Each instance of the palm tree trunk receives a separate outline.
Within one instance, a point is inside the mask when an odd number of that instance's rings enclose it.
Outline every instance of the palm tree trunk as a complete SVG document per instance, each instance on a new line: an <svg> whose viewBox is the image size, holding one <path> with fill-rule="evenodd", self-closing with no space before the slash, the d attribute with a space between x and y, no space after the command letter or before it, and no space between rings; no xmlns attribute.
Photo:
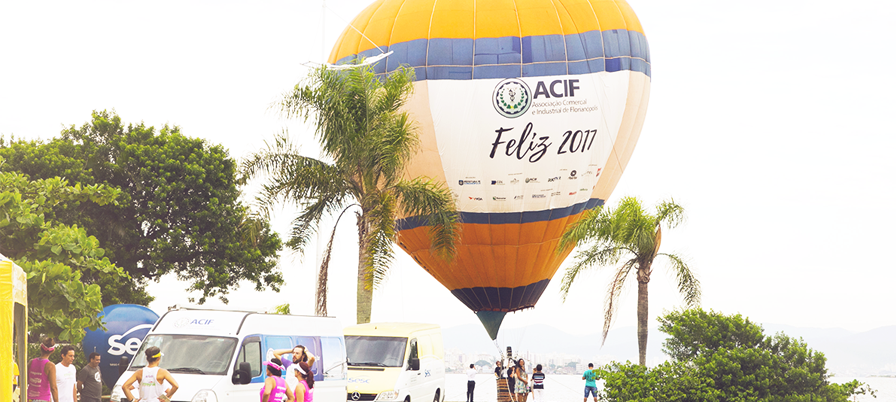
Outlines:
<svg viewBox="0 0 896 402"><path fill-rule="evenodd" d="M639 267L637 275L638 277L638 291L637 314L637 332L639 351L639 364L646 367L646 354L648 334L648 294L649 272L649 267Z"/></svg>
<svg viewBox="0 0 896 402"><path fill-rule="evenodd" d="M369 261L368 249L370 241L368 235L368 224L362 211L358 218L359 242L359 256L357 286L357 324L369 323L371 318L373 287L372 281L373 277L369 267Z"/></svg>

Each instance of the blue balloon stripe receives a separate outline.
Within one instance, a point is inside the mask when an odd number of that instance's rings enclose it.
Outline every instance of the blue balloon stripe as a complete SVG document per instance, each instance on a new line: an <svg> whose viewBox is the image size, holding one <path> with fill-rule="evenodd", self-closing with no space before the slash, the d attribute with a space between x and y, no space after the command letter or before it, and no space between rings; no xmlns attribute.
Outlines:
<svg viewBox="0 0 896 402"><path fill-rule="evenodd" d="M465 223L482 224L520 224L554 220L563 218L580 213L585 210L589 210L604 204L604 200L593 198L586 201L566 207L536 211L512 212L491 213L471 212L460 212L461 222ZM419 217L412 217L401 219L396 222L399 231L404 230L408 230L423 226L428 226L426 219Z"/></svg>
<svg viewBox="0 0 896 402"><path fill-rule="evenodd" d="M414 40L381 47L383 52L393 51L390 56L374 64L374 72L378 75L393 71L404 65L415 68L417 80L458 80L531 77L555 75L576 75L600 72L635 71L651 76L649 49L646 38L641 32L621 30L591 31L577 34L518 37L511 36L498 38L458 39L439 38ZM339 60L336 64L346 64L357 58L369 58L382 53L379 49L373 48Z"/></svg>

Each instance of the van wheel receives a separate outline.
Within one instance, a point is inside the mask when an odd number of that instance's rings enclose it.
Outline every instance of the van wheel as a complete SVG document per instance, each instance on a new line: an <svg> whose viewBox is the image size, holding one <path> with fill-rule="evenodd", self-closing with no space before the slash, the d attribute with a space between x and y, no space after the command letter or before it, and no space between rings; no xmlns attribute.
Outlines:
<svg viewBox="0 0 896 402"><path fill-rule="evenodd" d="M440 402L440 390L437 390L435 394L433 402Z"/></svg>
<svg viewBox="0 0 896 402"><path fill-rule="evenodd" d="M411 401L410 396L407 396L404 401L405 402L409 402Z"/></svg>

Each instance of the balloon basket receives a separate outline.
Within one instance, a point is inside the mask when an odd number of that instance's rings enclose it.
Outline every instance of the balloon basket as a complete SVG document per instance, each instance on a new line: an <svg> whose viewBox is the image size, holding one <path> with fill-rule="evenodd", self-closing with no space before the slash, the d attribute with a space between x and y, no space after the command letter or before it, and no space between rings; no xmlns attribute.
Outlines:
<svg viewBox="0 0 896 402"><path fill-rule="evenodd" d="M497 392L497 402L512 402L510 393L508 387L508 380L504 378L501 378L496 380Z"/></svg>

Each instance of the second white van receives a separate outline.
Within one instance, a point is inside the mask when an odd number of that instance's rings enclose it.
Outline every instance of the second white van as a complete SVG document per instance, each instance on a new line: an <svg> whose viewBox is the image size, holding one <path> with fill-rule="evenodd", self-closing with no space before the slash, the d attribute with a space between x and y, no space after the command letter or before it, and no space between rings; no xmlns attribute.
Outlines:
<svg viewBox="0 0 896 402"><path fill-rule="evenodd" d="M350 402L367 401L443 402L445 397L445 373L444 354L440 326L433 324L407 323L371 323L347 327L344 331L348 361L348 380L346 400Z"/></svg>

